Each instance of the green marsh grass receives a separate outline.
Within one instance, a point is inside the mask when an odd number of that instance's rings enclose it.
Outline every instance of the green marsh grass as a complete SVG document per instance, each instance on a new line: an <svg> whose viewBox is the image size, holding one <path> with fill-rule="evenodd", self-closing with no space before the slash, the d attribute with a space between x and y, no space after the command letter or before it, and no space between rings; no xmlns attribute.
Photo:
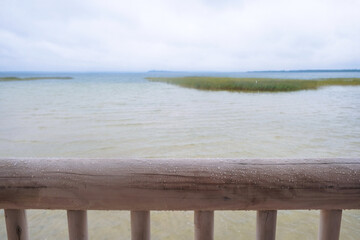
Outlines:
<svg viewBox="0 0 360 240"><path fill-rule="evenodd" d="M157 82L162 82L177 85L182 87L191 88L202 90L221 91L232 91L255 92L280 92L293 91L317 89L317 88L327 86L349 86L360 85L360 78L337 78L315 79L286 79L264 78L232 78L210 77L177 77L173 78L146 78L150 81Z"/></svg>

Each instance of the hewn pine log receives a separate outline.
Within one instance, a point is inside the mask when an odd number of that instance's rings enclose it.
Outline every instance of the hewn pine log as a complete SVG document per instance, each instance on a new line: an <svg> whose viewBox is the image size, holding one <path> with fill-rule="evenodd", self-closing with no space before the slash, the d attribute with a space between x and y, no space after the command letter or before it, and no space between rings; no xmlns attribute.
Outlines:
<svg viewBox="0 0 360 240"><path fill-rule="evenodd" d="M151 159L0 159L0 208L27 209L110 210L264 210L291 209L360 209L360 159L295 159L291 160L277 159L266 160L252 159L183 159L158 160Z"/></svg>
<svg viewBox="0 0 360 240"><path fill-rule="evenodd" d="M275 240L276 230L277 211L275 210L266 210L264 211L257 211L256 239L258 240Z"/></svg>
<svg viewBox="0 0 360 240"><path fill-rule="evenodd" d="M340 232L341 220L342 214L342 210L321 210L320 213L319 237L319 240L339 240Z"/></svg>
<svg viewBox="0 0 360 240"><path fill-rule="evenodd" d="M8 240L28 240L29 238L27 221L26 214L25 210L19 209L5 209L5 215L7 234Z"/></svg>
<svg viewBox="0 0 360 240"><path fill-rule="evenodd" d="M214 238L214 211L195 211L194 214L194 220L195 230L194 232L195 238L193 239L198 240L213 240Z"/></svg>
<svg viewBox="0 0 360 240"><path fill-rule="evenodd" d="M148 211L131 211L131 239L134 240L150 240L150 212Z"/></svg>
<svg viewBox="0 0 360 240"><path fill-rule="evenodd" d="M68 210L67 212L68 224L69 236L69 240L87 240L88 238L88 233L87 216L87 212L82 210Z"/></svg>

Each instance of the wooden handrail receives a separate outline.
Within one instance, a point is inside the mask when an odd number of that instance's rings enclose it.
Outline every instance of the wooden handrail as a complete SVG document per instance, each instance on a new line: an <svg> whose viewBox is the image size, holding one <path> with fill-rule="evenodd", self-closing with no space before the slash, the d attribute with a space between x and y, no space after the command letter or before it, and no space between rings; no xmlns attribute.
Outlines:
<svg viewBox="0 0 360 240"><path fill-rule="evenodd" d="M150 210L194 210L195 239L213 239L214 231L214 210L257 210L257 240L275 240L277 209L320 209L319 240L339 240L342 209L360 209L360 159L204 159L170 159L164 160L140 159L0 159L0 207L5 209L8 239L28 239L28 233L25 209L68 209L69 239L88 239L86 210L131 210L132 240L150 240Z"/></svg>
<svg viewBox="0 0 360 240"><path fill-rule="evenodd" d="M278 159L264 160L256 159L252 160L244 159L174 159L170 160L136 159L0 159L0 208L19 209L56 209L79 210L267 210L290 209L360 209L360 159L294 159L290 160Z"/></svg>

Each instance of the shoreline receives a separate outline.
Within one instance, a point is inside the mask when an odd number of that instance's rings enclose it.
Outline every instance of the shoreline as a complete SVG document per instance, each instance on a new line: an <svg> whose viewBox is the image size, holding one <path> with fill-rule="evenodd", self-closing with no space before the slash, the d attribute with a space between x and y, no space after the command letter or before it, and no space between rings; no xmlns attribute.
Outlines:
<svg viewBox="0 0 360 240"><path fill-rule="evenodd" d="M74 79L71 77L53 77L49 76L51 77L27 77L23 78L17 77L0 77L0 82L11 81L23 81L36 80L40 80L57 79L64 79L62 80Z"/></svg>

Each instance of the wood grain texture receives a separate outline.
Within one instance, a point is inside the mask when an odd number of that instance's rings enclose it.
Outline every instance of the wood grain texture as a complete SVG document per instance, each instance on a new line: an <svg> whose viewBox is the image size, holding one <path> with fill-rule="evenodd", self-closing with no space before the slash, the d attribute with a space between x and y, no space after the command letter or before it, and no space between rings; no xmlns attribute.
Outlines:
<svg viewBox="0 0 360 240"><path fill-rule="evenodd" d="M319 240L339 240L341 223L342 214L342 210L321 210L320 213L319 237Z"/></svg>
<svg viewBox="0 0 360 240"><path fill-rule="evenodd" d="M5 219L6 223L7 235L8 240L28 240L29 238L27 221L26 214L25 210L9 209L5 209Z"/></svg>
<svg viewBox="0 0 360 240"><path fill-rule="evenodd" d="M134 240L150 240L150 212L148 211L131 211L131 239Z"/></svg>
<svg viewBox="0 0 360 240"><path fill-rule="evenodd" d="M163 160L151 159L0 159L0 208L23 209L114 210L267 210L290 209L360 209L360 159L226 159L167 159Z"/></svg>
<svg viewBox="0 0 360 240"><path fill-rule="evenodd" d="M263 211L257 211L257 217L256 222L257 220L256 231L256 239L259 240L275 240L276 230L277 211L275 210L267 210Z"/></svg>
<svg viewBox="0 0 360 240"><path fill-rule="evenodd" d="M197 240L213 240L214 238L214 211L195 211L194 214L194 228L195 226L194 235L194 239Z"/></svg>
<svg viewBox="0 0 360 240"><path fill-rule="evenodd" d="M68 212L67 210L68 226L69 236L69 240L87 240L88 238L88 231L87 216L87 212L83 210L69 210Z"/></svg>

